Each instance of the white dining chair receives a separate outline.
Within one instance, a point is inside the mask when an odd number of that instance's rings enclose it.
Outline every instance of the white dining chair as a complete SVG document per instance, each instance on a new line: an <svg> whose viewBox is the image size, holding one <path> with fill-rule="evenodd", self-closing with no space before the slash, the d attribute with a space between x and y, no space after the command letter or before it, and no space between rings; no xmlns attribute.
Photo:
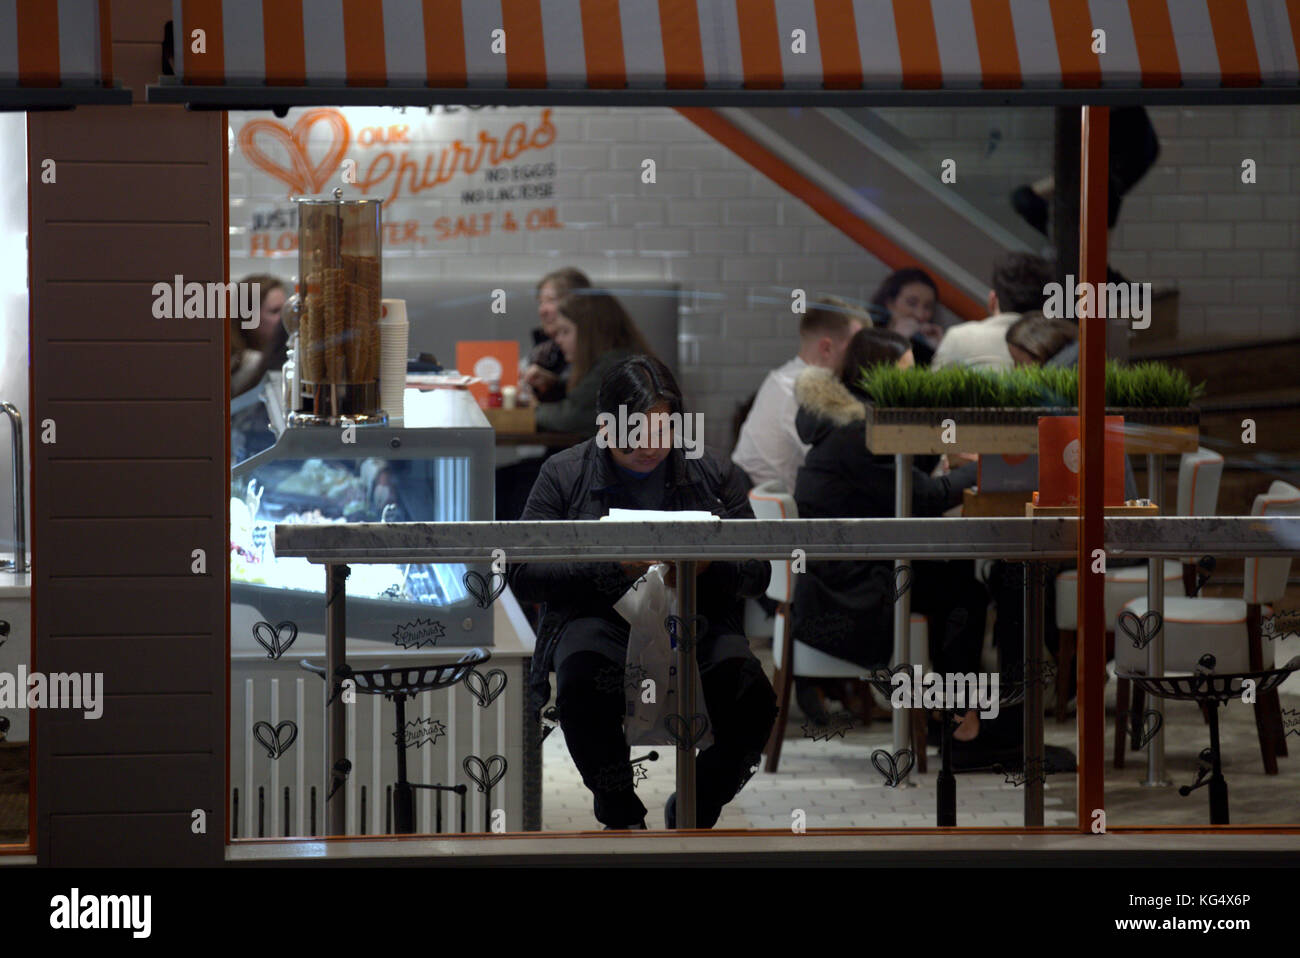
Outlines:
<svg viewBox="0 0 1300 958"><path fill-rule="evenodd" d="M1224 462L1222 455L1202 447L1180 457L1177 499L1175 516L1208 516L1216 514L1218 497ZM1065 722L1069 692L1069 675L1075 664L1078 625L1077 600L1078 570L1070 569L1059 574L1055 582L1056 622L1059 638L1058 654L1056 716L1057 722ZM1104 590L1107 659L1112 656L1115 645L1114 625L1125 604L1147 592L1148 564L1114 569L1106 573ZM1197 557L1184 557L1180 560L1168 559L1163 561L1163 576L1166 596L1177 590L1180 582L1186 595L1190 595L1195 587ZM1114 767L1123 768L1123 745L1118 743Z"/></svg>
<svg viewBox="0 0 1300 958"><path fill-rule="evenodd" d="M768 743L765 770L770 773L776 772L789 715L794 677L821 678L866 679L869 671L860 665L831 655L800 641L793 635L791 605L794 594L795 574L790 561L773 559L771 577L766 595L778 603L773 629L774 686L777 693L778 715ZM798 519L797 508L793 496L776 481L761 484L750 491L749 498L757 519ZM922 664L924 670L929 671L927 618L913 613L910 623L910 640L908 661ZM918 770L925 772L925 710L914 710L912 726L914 752Z"/></svg>
<svg viewBox="0 0 1300 958"><path fill-rule="evenodd" d="M1261 616L1273 614L1268 604L1280 600L1285 593L1291 564L1290 556L1245 559L1242 598L1166 597L1162 631L1165 673L1194 672L1201 656L1208 652L1216 657L1215 671L1222 673L1259 671L1274 666L1274 643L1262 641ZM1260 694L1254 704L1256 723L1265 774L1277 775L1277 756L1287 754L1277 690ZM1300 489L1281 481L1274 481L1267 492L1254 498L1252 516L1300 515ZM1116 640L1115 671L1134 673L1146 671L1148 653L1124 636ZM1116 730L1117 750L1124 730L1128 680L1117 688ZM1148 609L1145 595L1127 602L1123 609L1140 618Z"/></svg>

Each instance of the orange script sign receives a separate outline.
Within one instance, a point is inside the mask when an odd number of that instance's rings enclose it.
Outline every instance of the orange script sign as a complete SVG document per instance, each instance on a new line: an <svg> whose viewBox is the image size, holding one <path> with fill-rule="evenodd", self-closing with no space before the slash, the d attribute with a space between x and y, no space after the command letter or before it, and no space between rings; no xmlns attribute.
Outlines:
<svg viewBox="0 0 1300 958"><path fill-rule="evenodd" d="M426 152L421 163L409 150L381 149L370 158L362 173L362 161L357 162L356 186L364 194L386 191L385 206L404 192L410 196L451 181L458 174L472 175L486 164L489 169L511 161L527 151L547 149L555 140L556 133L549 108L543 110L537 123L531 129L524 121L511 125L500 139L483 130L469 143L458 139L444 147ZM343 113L334 109L316 109L305 112L291 129L274 120L258 119L245 123L237 138L245 158L261 170L288 185L290 194L319 194L342 164L353 137ZM408 143L406 127L365 128L357 143L366 148ZM315 124L324 123L332 133L329 146L319 163L312 164L307 142ZM288 168L272 159L258 142L277 142L289 156Z"/></svg>

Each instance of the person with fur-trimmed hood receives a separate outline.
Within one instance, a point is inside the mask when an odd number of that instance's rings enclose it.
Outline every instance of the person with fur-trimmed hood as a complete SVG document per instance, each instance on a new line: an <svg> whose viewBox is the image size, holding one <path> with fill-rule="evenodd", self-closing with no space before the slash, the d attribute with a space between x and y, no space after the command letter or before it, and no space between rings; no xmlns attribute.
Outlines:
<svg viewBox="0 0 1300 958"><path fill-rule="evenodd" d="M888 518L894 516L895 460L892 455L875 455L866 447L864 394L859 384L863 370L880 363L912 366L911 345L898 333L870 328L856 332L847 349L842 375L816 368L805 370L795 383L796 427L802 441L812 445L797 476L795 498L800 518ZM793 606L794 634L801 641L837 657L871 668L892 666L893 614L895 575L891 561L809 561L806 573L797 576ZM975 578L971 561L913 561L910 588L912 609L928 616L931 667L935 672L980 672L988 599L987 591ZM976 465L969 461L943 476L932 477L929 472L938 460L915 457L913 472L912 516L935 518L962 501L962 490L976 482ZM975 738L980 719L972 709L954 735L959 742Z"/></svg>

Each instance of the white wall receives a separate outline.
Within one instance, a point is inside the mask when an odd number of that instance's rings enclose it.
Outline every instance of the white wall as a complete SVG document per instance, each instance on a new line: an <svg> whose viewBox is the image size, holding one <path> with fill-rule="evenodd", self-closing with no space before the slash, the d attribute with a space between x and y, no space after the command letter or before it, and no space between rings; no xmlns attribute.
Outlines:
<svg viewBox="0 0 1300 958"><path fill-rule="evenodd" d="M27 440L29 348L27 270L26 118L24 113L0 113L0 400L12 403L20 410L24 421L24 444ZM0 552L12 557L14 549L11 435L7 417L0 417L0 490ZM31 451L27 449L26 469L30 471ZM26 503L31 501L29 488Z"/></svg>
<svg viewBox="0 0 1300 958"><path fill-rule="evenodd" d="M868 300L889 269L672 109L561 109L553 111L557 140L547 151L526 154L520 161L558 163L555 187L562 230L492 234L489 238L449 241L419 252L387 250L385 275L532 278L563 265L577 265L599 282L621 279L663 279L683 286L679 366L691 407L705 414L706 442L729 450L734 408L757 388L766 372L796 352L798 318L789 308L792 287ZM251 222L251 209L284 204L285 186L248 164L235 148L230 170L232 206L231 278L265 267L272 261L247 256L248 240L235 230ZM460 190L475 183L458 182L394 203L384 220L414 218L428 224L439 215L461 212ZM519 119L535 123L540 108L495 110L493 124ZM392 123L402 118L396 111L346 111L351 126L384 113ZM656 160L656 183L641 183L641 162L648 157ZM274 263L285 277L296 271L296 255ZM462 136L465 128L450 122L440 136ZM267 114L230 114L236 130L246 118ZM284 122L291 126L301 114L293 110Z"/></svg>

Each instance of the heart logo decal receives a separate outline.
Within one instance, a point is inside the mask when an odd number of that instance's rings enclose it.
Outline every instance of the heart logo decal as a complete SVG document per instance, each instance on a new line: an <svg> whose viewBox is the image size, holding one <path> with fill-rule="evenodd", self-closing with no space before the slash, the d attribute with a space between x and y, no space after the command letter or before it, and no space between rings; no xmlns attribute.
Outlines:
<svg viewBox="0 0 1300 958"><path fill-rule="evenodd" d="M1162 617L1160 613L1154 610L1144 613L1140 618L1134 613L1126 609L1120 614L1118 622L1120 628L1130 639L1136 649L1143 649L1158 635L1162 627Z"/></svg>
<svg viewBox="0 0 1300 958"><path fill-rule="evenodd" d="M508 584L504 573L494 573L486 577L475 570L468 570L463 577L463 583L466 589L475 600L478 607L486 610L502 593Z"/></svg>
<svg viewBox="0 0 1300 958"><path fill-rule="evenodd" d="M497 668L489 671L486 676L472 668L465 675L463 681L480 706L486 708L499 696L506 686L508 678L507 674L504 670Z"/></svg>
<svg viewBox="0 0 1300 958"><path fill-rule="evenodd" d="M897 602L902 595L906 594L910 587L912 579L912 570L910 566L897 566L894 571L893 594L893 601Z"/></svg>
<svg viewBox="0 0 1300 958"><path fill-rule="evenodd" d="M898 787L913 768L915 760L913 752L909 749L901 749L891 754L883 749L877 749L872 753L871 760L872 764L883 777L885 785L889 787Z"/></svg>
<svg viewBox="0 0 1300 958"><path fill-rule="evenodd" d="M666 618L664 624L673 648L680 648L688 653L695 648L700 637L708 631L708 621L704 616L696 614L688 619L677 615L671 615Z"/></svg>
<svg viewBox="0 0 1300 958"><path fill-rule="evenodd" d="M290 194L320 194L339 166L350 143L350 128L340 111L333 109L314 109L304 113L290 130L274 120L258 119L247 122L239 133L239 144L246 158L264 172L288 185ZM309 140L314 125L324 122L331 132L331 140L328 148L318 164L312 165L309 149ZM259 143L259 138L264 142L277 144L287 155L289 163L288 169L267 154Z"/></svg>
<svg viewBox="0 0 1300 958"><path fill-rule="evenodd" d="M278 760L294 743L298 735L298 726L291 720L286 720L273 727L268 722L260 721L253 725L253 736L260 745L267 750L268 756L273 760Z"/></svg>
<svg viewBox="0 0 1300 958"><path fill-rule="evenodd" d="M269 659L277 660L295 643L298 633L297 625L290 621L284 621L273 627L269 622L262 621L255 624L253 630L254 639L267 651Z"/></svg>
<svg viewBox="0 0 1300 958"><path fill-rule="evenodd" d="M671 713L663 718L662 722L663 726L678 747L682 749L689 749L694 747L703 737L708 730L709 724L707 716L701 713L694 713L689 721L679 713Z"/></svg>
<svg viewBox="0 0 1300 958"><path fill-rule="evenodd" d="M503 779L507 769L507 761L505 757L499 754L494 754L485 761L474 754L464 759L462 765L467 775L477 786L479 792L488 792Z"/></svg>
<svg viewBox="0 0 1300 958"><path fill-rule="evenodd" d="M1135 751L1143 749L1151 742L1162 726L1163 720L1161 713L1151 710L1144 712L1144 721L1140 736L1136 736L1132 746Z"/></svg>

